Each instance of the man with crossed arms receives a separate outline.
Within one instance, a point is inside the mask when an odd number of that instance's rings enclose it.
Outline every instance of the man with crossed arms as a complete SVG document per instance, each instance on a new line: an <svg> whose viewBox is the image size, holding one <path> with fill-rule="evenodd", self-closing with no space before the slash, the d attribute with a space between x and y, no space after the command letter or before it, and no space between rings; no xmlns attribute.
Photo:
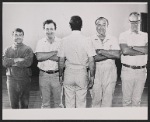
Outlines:
<svg viewBox="0 0 150 122"><path fill-rule="evenodd" d="M49 108L51 107L50 103L51 93L53 94L54 102L54 108L58 108L60 107L61 99L60 101L61 89L61 85L59 82L58 64L57 50L59 49L60 43L60 39L55 36L56 28L56 23L52 20L47 20L43 22L43 27L46 37L39 40L36 49L36 55L38 62L38 66L40 70L39 77L39 83L41 94L42 100L42 104L41 108Z"/></svg>
<svg viewBox="0 0 150 122"><path fill-rule="evenodd" d="M130 106L140 106L141 100L141 98L143 91L147 75L146 70L148 48L148 37L147 33L143 32L140 31L140 22L141 24L140 14L136 12L132 12L129 16L129 20L130 28L128 31L121 33L119 38L120 42L120 46L122 51L121 59L122 67L121 77L122 81L123 102L123 106L125 107Z"/></svg>
<svg viewBox="0 0 150 122"><path fill-rule="evenodd" d="M117 69L115 64L115 60L116 58L120 58L120 49L119 44L116 38L110 35L108 35L107 31L109 22L108 21L107 19L103 17L99 17L95 22L97 33L97 34L92 37L91 36L91 41L92 41L95 48L97 54L95 57L96 66L96 70L93 88L92 88L91 92L92 100L92 106L93 108L104 107L111 107L112 105L112 101L116 83L117 79Z"/></svg>

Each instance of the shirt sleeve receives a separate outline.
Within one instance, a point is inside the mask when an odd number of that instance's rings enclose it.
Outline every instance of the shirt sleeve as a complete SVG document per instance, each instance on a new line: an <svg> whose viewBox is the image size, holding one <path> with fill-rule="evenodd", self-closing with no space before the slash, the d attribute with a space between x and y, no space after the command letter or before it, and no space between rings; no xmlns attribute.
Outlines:
<svg viewBox="0 0 150 122"><path fill-rule="evenodd" d="M29 48L25 51L25 55L24 60L25 61L17 62L17 66L22 68L25 67L30 67L33 61L33 52L31 48Z"/></svg>
<svg viewBox="0 0 150 122"><path fill-rule="evenodd" d="M10 48L6 48L4 51L2 58L3 62L3 66L6 67L11 67L15 62L14 63L14 58L12 58L8 57L9 49Z"/></svg>
<svg viewBox="0 0 150 122"><path fill-rule="evenodd" d="M127 42L126 38L124 33L122 33L121 35L120 33L119 40L119 44L126 44Z"/></svg>
<svg viewBox="0 0 150 122"><path fill-rule="evenodd" d="M148 35L149 34L145 33L145 42L147 45L148 41Z"/></svg>
<svg viewBox="0 0 150 122"><path fill-rule="evenodd" d="M87 39L86 42L87 40L86 52L87 50L88 57L91 57L96 55L96 52L93 44L91 40Z"/></svg>
<svg viewBox="0 0 150 122"><path fill-rule="evenodd" d="M60 46L59 47L57 56L60 57L65 57L64 42L64 40L61 40Z"/></svg>
<svg viewBox="0 0 150 122"><path fill-rule="evenodd" d="M35 53L38 52L43 52L42 46L43 44L42 45L42 40L39 40L36 46Z"/></svg>
<svg viewBox="0 0 150 122"><path fill-rule="evenodd" d="M118 42L117 38L113 38L111 49L114 50L120 50L119 42Z"/></svg>

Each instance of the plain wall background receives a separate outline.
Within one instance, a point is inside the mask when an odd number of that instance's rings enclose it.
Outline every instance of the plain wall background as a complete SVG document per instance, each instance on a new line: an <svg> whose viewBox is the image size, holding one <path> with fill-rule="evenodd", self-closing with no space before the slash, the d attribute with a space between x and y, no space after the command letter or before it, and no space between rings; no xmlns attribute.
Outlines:
<svg viewBox="0 0 150 122"><path fill-rule="evenodd" d="M71 33L70 26L69 28L69 23L70 17L74 15L78 15L82 17L83 23L82 33L86 36L90 36L96 33L95 25L95 21L98 17L102 16L107 18L108 19L110 24L109 27L109 32L113 35L118 38L120 33L128 29L128 17L131 12L136 11L140 13L147 13L147 3L104 3L96 2L98 3L93 2L89 3L63 3L65 2L59 3L51 3L53 2L45 3L10 3L6 3L4 2L2 6L3 13L2 18L3 39L2 42L3 46L3 50L7 47L11 45L13 43L12 38L12 31L13 29L18 27L23 29L25 33L24 39L24 43L31 47L34 51L38 40L44 37L43 26L43 22L47 19L52 19L56 22L57 26L57 28L56 35L61 38Z"/></svg>

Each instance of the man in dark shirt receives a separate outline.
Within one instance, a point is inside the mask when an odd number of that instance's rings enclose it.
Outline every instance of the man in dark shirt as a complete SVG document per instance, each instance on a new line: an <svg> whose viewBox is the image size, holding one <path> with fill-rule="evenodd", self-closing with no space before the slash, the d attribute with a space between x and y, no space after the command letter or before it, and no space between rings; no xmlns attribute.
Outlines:
<svg viewBox="0 0 150 122"><path fill-rule="evenodd" d="M18 109L19 107L19 102L20 104L20 108L24 108L28 108L29 100L29 94L30 86L31 78L30 80L31 73L31 69L28 67L31 66L33 59L33 53L32 49L24 44L23 43L24 32L22 29L18 28L17 28L13 31L12 36L13 36L14 44L11 46L5 49L3 56L3 66L7 68L6 72L7 78L7 85L8 93L10 101L11 108L16 109Z"/></svg>

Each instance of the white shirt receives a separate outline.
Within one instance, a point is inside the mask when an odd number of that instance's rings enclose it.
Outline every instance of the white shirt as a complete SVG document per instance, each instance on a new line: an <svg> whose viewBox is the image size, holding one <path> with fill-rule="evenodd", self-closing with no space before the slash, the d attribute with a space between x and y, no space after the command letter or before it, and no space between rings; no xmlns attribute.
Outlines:
<svg viewBox="0 0 150 122"><path fill-rule="evenodd" d="M148 41L148 37L147 33L146 33L139 31L139 33L137 34L134 33L129 30L128 31L121 33L119 39L119 43L122 44L127 44L129 46L145 46ZM126 55L128 56L121 55L121 63L135 66L142 66L147 64L147 54L145 55L140 55L132 56Z"/></svg>
<svg viewBox="0 0 150 122"><path fill-rule="evenodd" d="M61 42L59 38L55 37L55 39L53 43L51 45L46 38L42 38L42 39L38 41L35 52L45 52L58 51L58 50L60 47L60 42ZM47 61L38 62L38 67L43 70L47 71L48 70L58 70L58 62L50 60L45 60Z"/></svg>
<svg viewBox="0 0 150 122"><path fill-rule="evenodd" d="M96 53L94 49L94 48L90 42L86 37L82 35L80 31L72 31L72 34L67 37L65 37L62 41L59 52L58 53L58 57L66 57L67 61L66 59L66 67L68 67L74 69L80 69L86 67L87 67L88 63L88 57L91 57L96 55Z"/></svg>
<svg viewBox="0 0 150 122"><path fill-rule="evenodd" d="M119 43L118 41L115 37L108 35L107 34L105 38L102 42L97 35L93 35L95 36L90 37L90 39L92 42L96 51L96 49L112 50L120 50ZM111 63L115 64L115 60L109 59L103 61L97 62L96 63L96 64Z"/></svg>

